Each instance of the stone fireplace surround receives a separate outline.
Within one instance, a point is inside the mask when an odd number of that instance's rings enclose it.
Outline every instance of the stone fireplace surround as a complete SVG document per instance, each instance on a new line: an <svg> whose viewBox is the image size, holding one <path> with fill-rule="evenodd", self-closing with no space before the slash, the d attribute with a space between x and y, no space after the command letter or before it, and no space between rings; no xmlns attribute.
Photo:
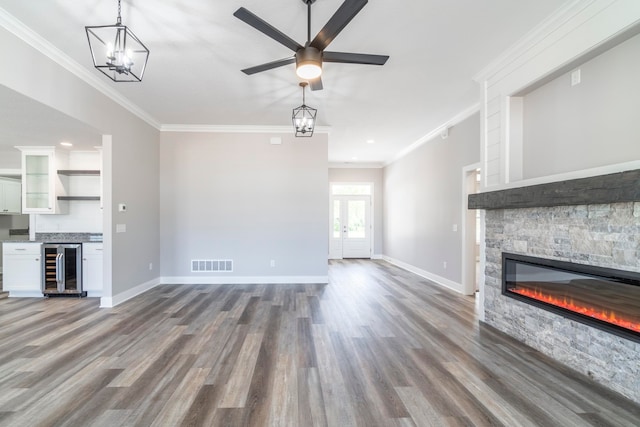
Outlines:
<svg viewBox="0 0 640 427"><path fill-rule="evenodd" d="M636 402L640 403L640 344L505 296L501 294L502 276L502 252L507 252L624 270L640 272L640 169L626 172L484 193L469 196L469 209L485 209L485 274L484 297L485 322Z"/></svg>

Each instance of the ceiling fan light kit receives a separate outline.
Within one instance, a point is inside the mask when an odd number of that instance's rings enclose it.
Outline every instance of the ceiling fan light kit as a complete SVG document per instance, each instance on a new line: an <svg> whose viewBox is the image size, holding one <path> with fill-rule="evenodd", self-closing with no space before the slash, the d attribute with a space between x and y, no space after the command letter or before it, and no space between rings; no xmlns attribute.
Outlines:
<svg viewBox="0 0 640 427"><path fill-rule="evenodd" d="M93 61L94 67L116 82L141 82L146 68L149 50L135 35L128 27L122 24L121 15L121 1L118 0L118 10L117 21L114 25L92 26L85 26L88 41Z"/></svg>
<svg viewBox="0 0 640 427"><path fill-rule="evenodd" d="M295 132L295 137L309 137L313 136L316 120L317 110L305 105L305 87L309 84L306 82L301 82L300 85L303 91L303 102L301 106L293 109L292 116L292 121Z"/></svg>
<svg viewBox="0 0 640 427"><path fill-rule="evenodd" d="M296 52L295 56L296 60L296 73L301 79L310 80L315 79L320 77L322 73L322 53L318 50L310 46Z"/></svg>
<svg viewBox="0 0 640 427"><path fill-rule="evenodd" d="M301 0L307 7L307 41L304 46L300 44L253 13L242 7L233 13L236 17L294 52L294 56L241 70L246 74L250 75L286 65L296 62L296 74L301 78L309 81L311 90L319 90L323 88L321 78L323 62L345 63L375 65L384 65L389 57L381 55L362 54L324 51L333 40L360 11L367 4L368 0L346 0L338 9L316 36L311 41L311 6L317 0Z"/></svg>

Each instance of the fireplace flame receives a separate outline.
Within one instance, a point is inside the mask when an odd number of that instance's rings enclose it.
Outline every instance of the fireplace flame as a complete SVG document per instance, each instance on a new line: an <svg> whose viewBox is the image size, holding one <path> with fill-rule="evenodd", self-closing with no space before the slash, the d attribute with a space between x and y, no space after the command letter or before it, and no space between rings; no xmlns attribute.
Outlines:
<svg viewBox="0 0 640 427"><path fill-rule="evenodd" d="M640 323L618 317L615 312L581 305L575 304L572 299L560 298L545 294L539 291L526 288L515 288L509 290L515 293L556 306L590 317L631 330L636 332L640 332Z"/></svg>

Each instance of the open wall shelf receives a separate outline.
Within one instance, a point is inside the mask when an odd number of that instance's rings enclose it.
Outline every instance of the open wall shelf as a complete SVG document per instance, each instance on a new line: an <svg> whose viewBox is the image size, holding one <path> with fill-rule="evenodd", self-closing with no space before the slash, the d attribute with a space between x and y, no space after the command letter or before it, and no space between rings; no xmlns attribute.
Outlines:
<svg viewBox="0 0 640 427"><path fill-rule="evenodd" d="M81 201L98 201L100 200L100 196L58 196L57 199L61 201L65 200L70 201L68 200Z"/></svg>
<svg viewBox="0 0 640 427"><path fill-rule="evenodd" d="M57 170L58 175L73 176L100 176L101 173L100 170Z"/></svg>

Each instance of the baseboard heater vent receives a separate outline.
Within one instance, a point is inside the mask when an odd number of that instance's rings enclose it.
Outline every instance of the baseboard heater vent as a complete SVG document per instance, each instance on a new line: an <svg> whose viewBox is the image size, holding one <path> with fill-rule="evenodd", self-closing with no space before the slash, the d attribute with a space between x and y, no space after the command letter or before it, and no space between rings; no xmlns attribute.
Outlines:
<svg viewBox="0 0 640 427"><path fill-rule="evenodd" d="M233 260L191 260L191 272L233 272Z"/></svg>

